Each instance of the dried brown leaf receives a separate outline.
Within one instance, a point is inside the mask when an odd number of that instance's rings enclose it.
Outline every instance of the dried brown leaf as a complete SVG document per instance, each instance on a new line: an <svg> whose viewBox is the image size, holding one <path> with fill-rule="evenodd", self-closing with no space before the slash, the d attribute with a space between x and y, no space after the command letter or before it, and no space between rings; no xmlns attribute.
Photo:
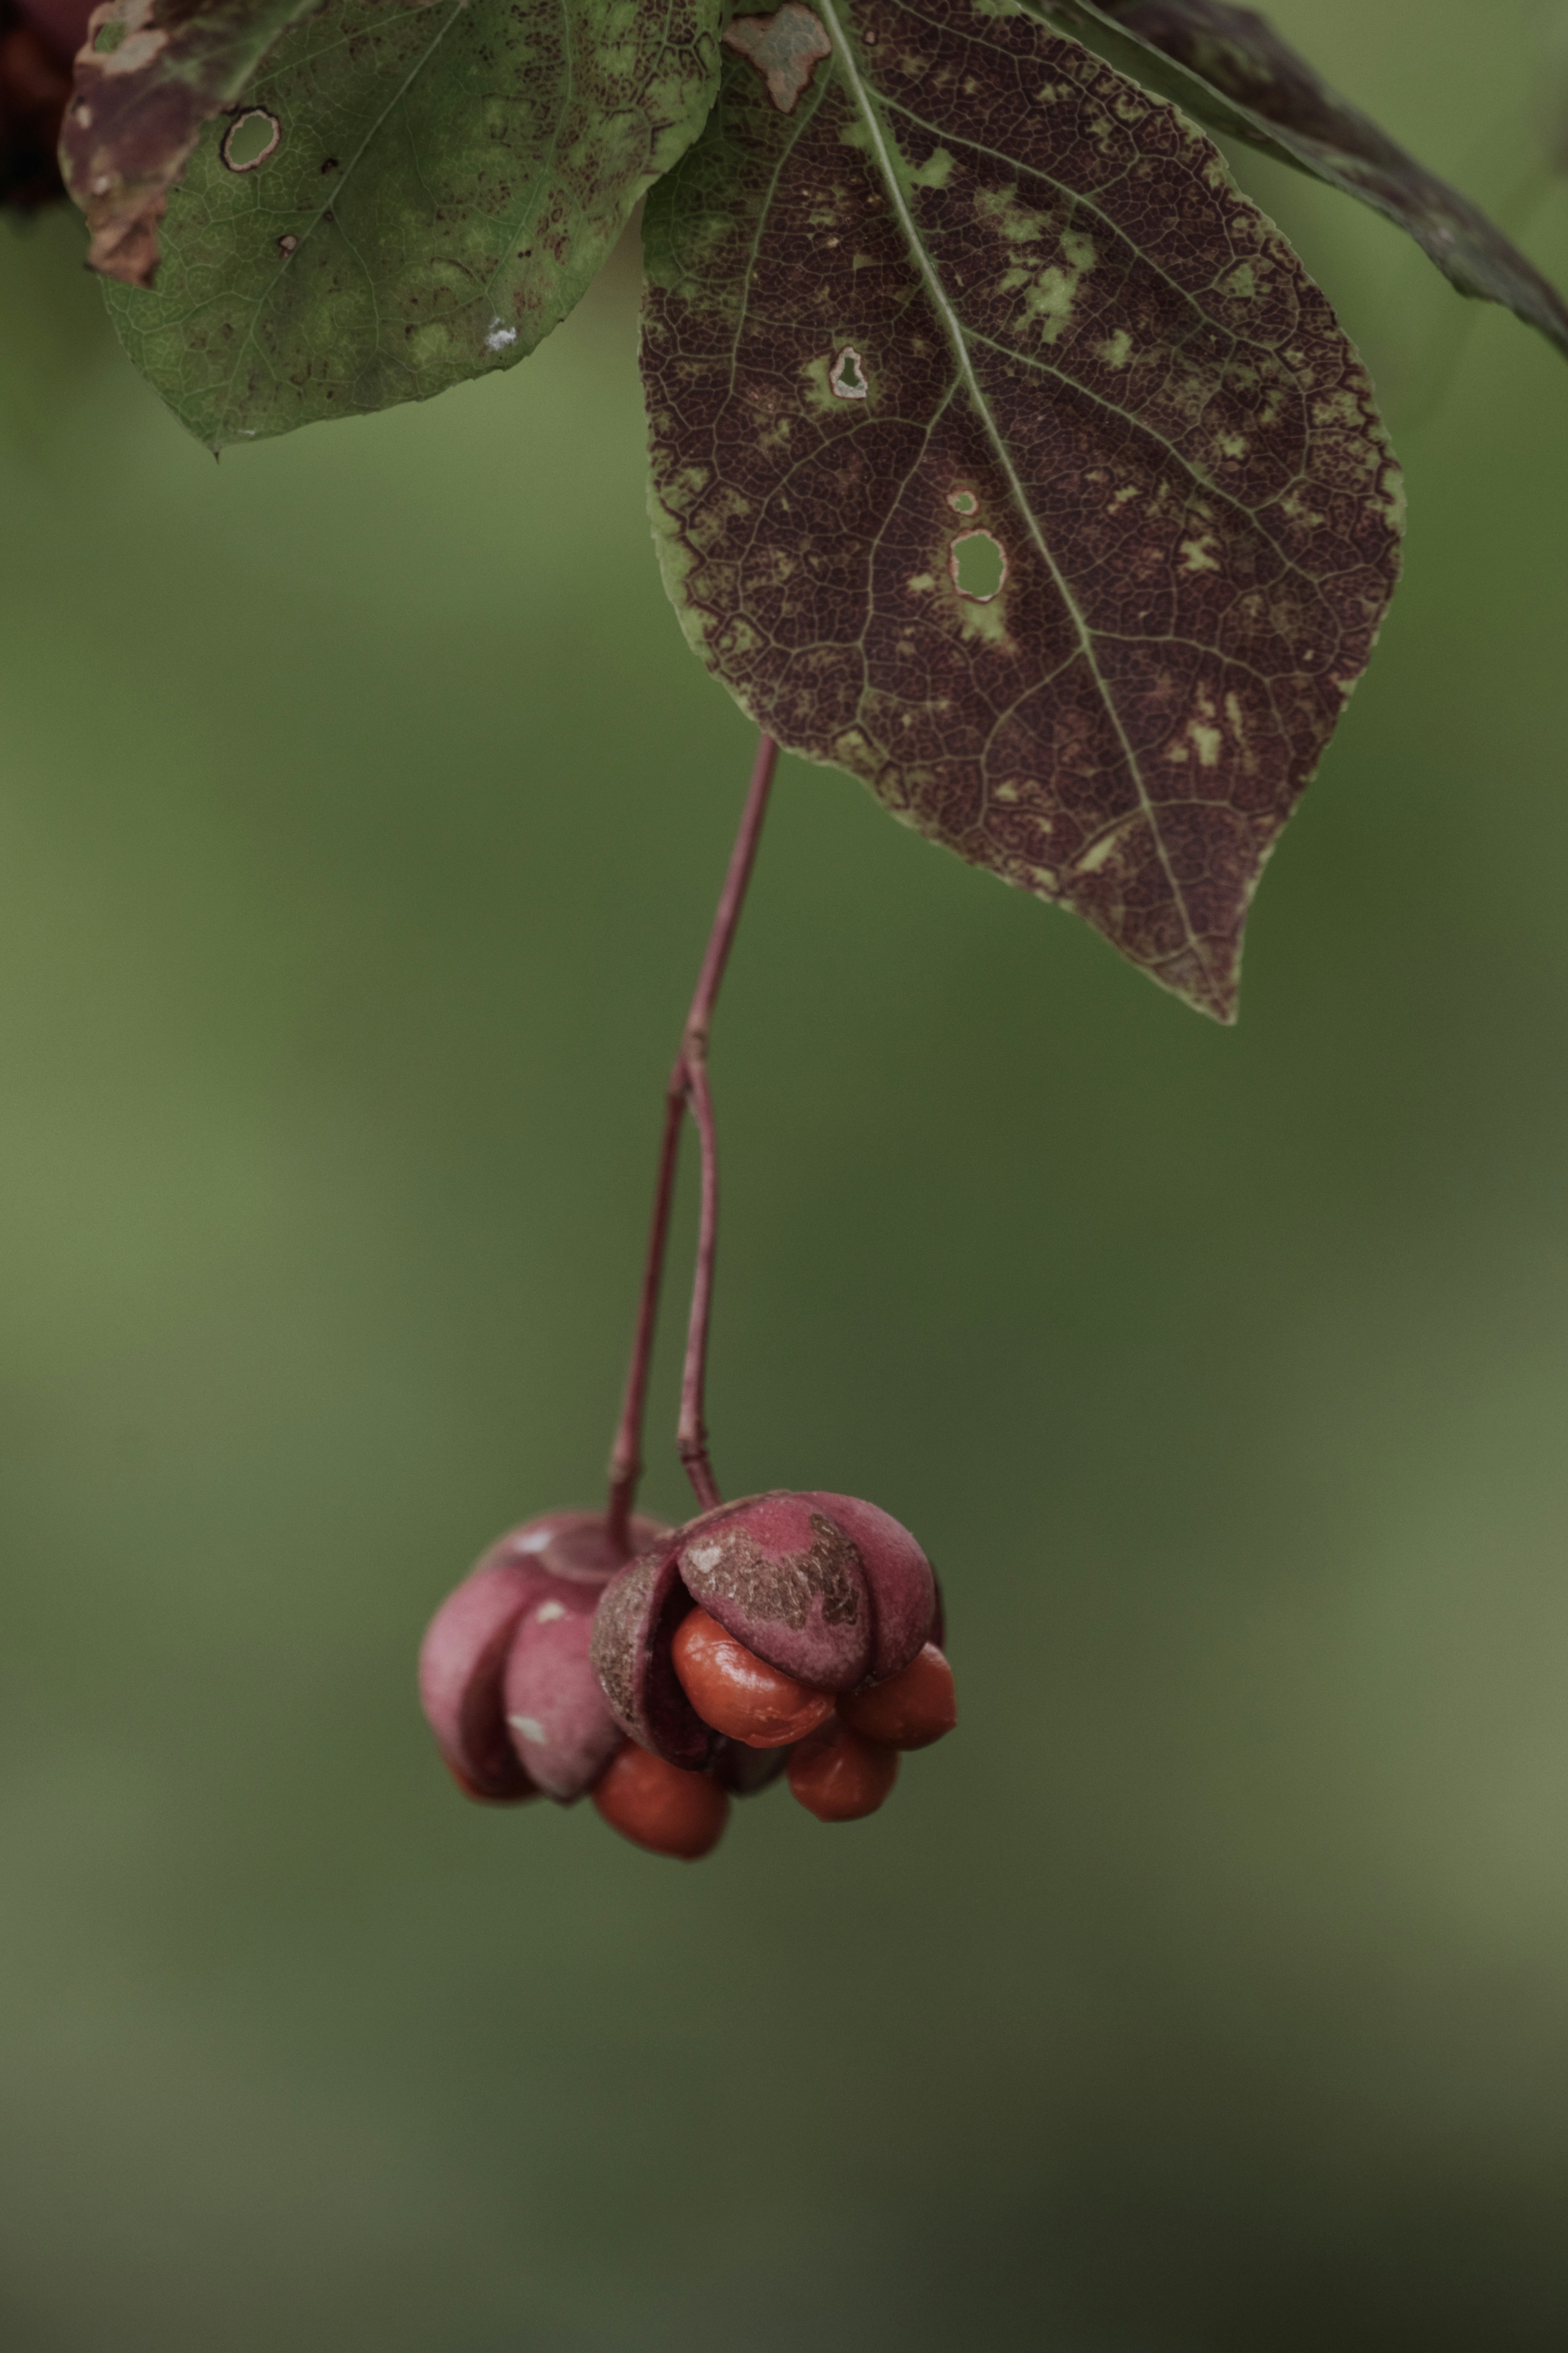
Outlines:
<svg viewBox="0 0 1568 2353"><path fill-rule="evenodd" d="M861 0L852 32L831 0L819 0L829 52L787 114L756 61L732 58L709 132L649 200L644 368L652 432L654 514L668 585L693 644L756 719L790 748L858 774L898 817L1004 879L1073 908L1153 977L1222 1020L1233 1017L1243 922L1259 871L1365 663L1397 569L1399 482L1363 369L1322 298L1276 230L1235 189L1215 150L1174 111L1019 10Z"/></svg>

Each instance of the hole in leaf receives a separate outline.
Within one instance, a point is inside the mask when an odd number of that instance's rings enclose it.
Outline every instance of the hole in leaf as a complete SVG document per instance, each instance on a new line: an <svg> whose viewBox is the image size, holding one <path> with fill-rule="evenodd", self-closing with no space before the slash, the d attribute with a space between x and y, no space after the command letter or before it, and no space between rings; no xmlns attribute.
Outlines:
<svg viewBox="0 0 1568 2353"><path fill-rule="evenodd" d="M231 172L241 173L257 169L275 153L281 142L282 127L279 118L263 108L252 108L237 114L224 136L220 147L221 160Z"/></svg>
<svg viewBox="0 0 1568 2353"><path fill-rule="evenodd" d="M961 515L971 515L977 512L979 501L973 493L966 490L957 490L949 494L948 504Z"/></svg>
<svg viewBox="0 0 1568 2353"><path fill-rule="evenodd" d="M124 23L116 19L110 19L100 26L93 39L92 47L95 54L101 55L112 54L125 38L128 28Z"/></svg>
<svg viewBox="0 0 1568 2353"><path fill-rule="evenodd" d="M839 398L863 400L868 396L868 383L863 372L859 353L852 347L846 346L839 353L830 372L829 382L832 390Z"/></svg>
<svg viewBox="0 0 1568 2353"><path fill-rule="evenodd" d="M960 533L950 545L949 570L960 595L975 602L990 602L1000 591L1007 575L1007 562L1002 544L987 531L976 530Z"/></svg>

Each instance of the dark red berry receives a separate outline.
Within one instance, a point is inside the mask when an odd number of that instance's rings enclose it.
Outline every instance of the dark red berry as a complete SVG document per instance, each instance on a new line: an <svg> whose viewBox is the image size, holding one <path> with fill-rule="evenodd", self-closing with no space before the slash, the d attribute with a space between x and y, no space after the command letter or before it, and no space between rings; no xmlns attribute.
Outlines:
<svg viewBox="0 0 1568 2353"><path fill-rule="evenodd" d="M887 1681L839 1699L837 1711L841 1721L865 1738L902 1750L913 1750L931 1745L956 1727L954 1681L946 1659L934 1643L928 1642L909 1666Z"/></svg>
<svg viewBox="0 0 1568 2353"><path fill-rule="evenodd" d="M822 1822L839 1822L859 1820L878 1810L889 1794L899 1773L900 1757L895 1749L871 1741L836 1721L815 1733L793 1753L787 1773L792 1794Z"/></svg>
<svg viewBox="0 0 1568 2353"><path fill-rule="evenodd" d="M628 1740L612 1759L593 1790L593 1801L604 1819L623 1836L653 1852L679 1859L697 1860L710 1852L723 1831L731 1802L725 1789L709 1774L682 1770Z"/></svg>
<svg viewBox="0 0 1568 2353"><path fill-rule="evenodd" d="M673 1637L671 1657L677 1676L697 1714L716 1730L752 1747L765 1749L785 1746L803 1738L833 1713L833 1698L765 1663L732 1636L700 1607L689 1612Z"/></svg>

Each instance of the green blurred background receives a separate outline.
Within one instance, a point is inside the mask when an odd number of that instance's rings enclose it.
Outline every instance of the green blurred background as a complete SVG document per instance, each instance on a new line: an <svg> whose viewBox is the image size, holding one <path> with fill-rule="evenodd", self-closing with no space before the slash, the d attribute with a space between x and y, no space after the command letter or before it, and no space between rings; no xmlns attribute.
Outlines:
<svg viewBox="0 0 1568 2353"><path fill-rule="evenodd" d="M1310 185L1249 164L1386 385L1412 494L1407 575L1373 669L1258 901L1240 1029L1220 1033L1125 969L1094 936L901 832L847 778L786 763L716 1043L727 1191L712 1424L726 1487L811 1482L870 1494L921 1530L947 1578L966 1718L875 1824L826 1832L780 1794L749 1808L699 1871L643 1856L581 1810L466 1809L437 1767L411 1690L417 1636L438 1598L509 1520L596 1495L626 1342L662 1085L745 780L750 730L683 649L646 536L629 255L533 362L466 393L213 460L184 438L117 353L68 219L0 237L0 2346L20 2353L1238 2353L1257 2347L1514 2353L1568 2342L1568 371L1511 319L1459 303L1393 230ZM1289 0L1278 19L1395 132L1494 204L1568 283L1568 190L1523 185L1557 15L1523 0ZM652 1501L674 1513L672 1345L661 1354Z"/></svg>

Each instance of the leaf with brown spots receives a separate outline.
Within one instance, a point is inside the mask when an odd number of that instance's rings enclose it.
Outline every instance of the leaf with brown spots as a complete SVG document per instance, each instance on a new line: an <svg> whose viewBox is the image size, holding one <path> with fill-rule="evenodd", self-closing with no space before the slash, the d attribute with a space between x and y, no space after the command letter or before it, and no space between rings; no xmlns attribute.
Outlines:
<svg viewBox="0 0 1568 2353"><path fill-rule="evenodd" d="M152 292L110 288L110 307L132 357L194 433L214 446L432 396L456 383L516 364L556 326L584 291L646 188L697 136L718 86L720 0L326 0L274 47L227 121L208 123L168 205L159 282Z"/></svg>
<svg viewBox="0 0 1568 2353"><path fill-rule="evenodd" d="M1256 12L1217 0L1110 0L1105 8L1089 0L1037 0L1040 14L1217 132L1234 136L1369 205L1409 233L1461 293L1506 306L1568 356L1568 303L1469 199L1426 168L1340 94Z"/></svg>
<svg viewBox="0 0 1568 2353"><path fill-rule="evenodd" d="M205 124L236 99L284 28L314 7L317 0L107 0L89 17L87 39L76 60L74 91L63 122L61 152L68 191L87 215L91 236L89 267L139 287L151 285L159 257L158 231L171 186L179 177Z"/></svg>
<svg viewBox="0 0 1568 2353"><path fill-rule="evenodd" d="M1018 9L860 0L854 21L817 0L830 51L788 114L754 63L732 57L708 132L649 201L644 365L651 423L654 516L668 586L693 645L755 718L790 749L857 773L899 818L1005 880L1073 908L1155 979L1223 1020L1233 1018L1243 922L1260 870L1366 661L1396 573L1400 485L1363 369L1323 299L1277 232L1235 189L1214 147L1174 111Z"/></svg>

